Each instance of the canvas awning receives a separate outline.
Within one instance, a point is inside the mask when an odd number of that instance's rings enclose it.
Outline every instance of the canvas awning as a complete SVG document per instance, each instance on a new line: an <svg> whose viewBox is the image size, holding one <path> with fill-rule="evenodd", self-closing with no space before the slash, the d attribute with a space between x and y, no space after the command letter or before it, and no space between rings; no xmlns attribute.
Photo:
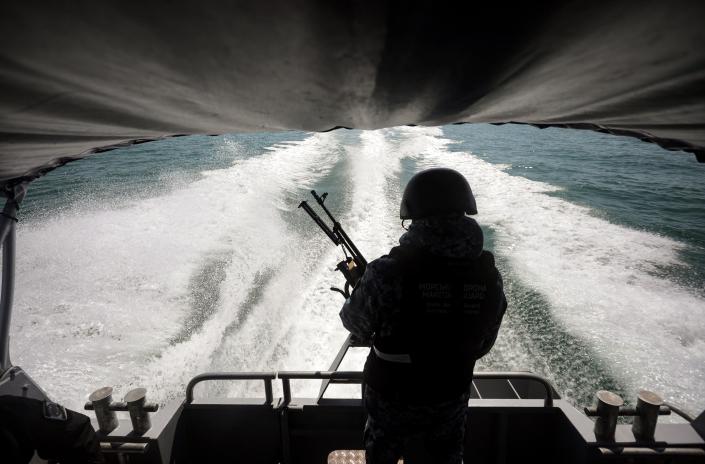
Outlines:
<svg viewBox="0 0 705 464"><path fill-rule="evenodd" d="M282 130L324 131L336 127L375 128L407 124L437 125L455 122L526 123L541 126L577 127L635 136L673 150L685 150L705 159L705 3L696 1L526 2L514 7L501 2L463 6L433 2L421 6L405 1L237 2L162 2L47 2L27 1L6 3L0 16L0 182L3 186L35 177L65 162L121 144L181 134Z"/></svg>

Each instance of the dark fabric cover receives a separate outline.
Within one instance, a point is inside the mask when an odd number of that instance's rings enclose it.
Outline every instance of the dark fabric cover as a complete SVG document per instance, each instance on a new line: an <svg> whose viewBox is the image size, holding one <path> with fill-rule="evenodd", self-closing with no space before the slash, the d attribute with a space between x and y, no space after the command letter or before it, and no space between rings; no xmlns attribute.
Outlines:
<svg viewBox="0 0 705 464"><path fill-rule="evenodd" d="M454 122L514 122L587 128L637 136L671 149L683 149L704 155L705 141L705 2L695 0L591 2L464 2L463 6L433 2L418 5L407 1L280 1L194 2L157 0L147 2L111 1L22 1L4 2L0 23L0 184L25 175L28 179L67 161L117 144L180 134L295 129L321 131L337 127L374 128L407 124L439 125Z"/></svg>
<svg viewBox="0 0 705 464"><path fill-rule="evenodd" d="M46 418L44 412L44 402L36 399L5 395L0 397L0 455L2 462L16 464L29 462L35 451L41 458L66 464L76 463L85 464L104 462L99 447L100 443L88 417L75 411L66 409L65 421Z"/></svg>

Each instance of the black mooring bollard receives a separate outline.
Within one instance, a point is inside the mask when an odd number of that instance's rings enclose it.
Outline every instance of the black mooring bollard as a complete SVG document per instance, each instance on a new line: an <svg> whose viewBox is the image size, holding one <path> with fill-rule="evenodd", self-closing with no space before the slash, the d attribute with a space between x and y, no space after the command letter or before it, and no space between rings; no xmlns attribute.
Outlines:
<svg viewBox="0 0 705 464"><path fill-rule="evenodd" d="M603 441L614 441L617 422L621 406L625 403L620 396L612 392L604 390L601 390L596 393L596 412L597 418L595 423L594 432L597 439Z"/></svg>
<svg viewBox="0 0 705 464"><path fill-rule="evenodd" d="M149 412L154 412L158 409L158 405L149 403L146 403L146 388L135 388L127 393L124 399L127 405L127 410L129 411L134 433L141 435L151 428Z"/></svg>
<svg viewBox="0 0 705 464"><path fill-rule="evenodd" d="M89 396L90 408L94 410L99 427L99 431L104 434L108 434L118 427L118 420L115 411L111 409L113 387L103 387L96 390Z"/></svg>
<svg viewBox="0 0 705 464"><path fill-rule="evenodd" d="M637 440L646 441L653 441L660 409L663 404L663 400L660 396L653 392L644 390L638 392L636 408L636 415L633 422L632 431Z"/></svg>

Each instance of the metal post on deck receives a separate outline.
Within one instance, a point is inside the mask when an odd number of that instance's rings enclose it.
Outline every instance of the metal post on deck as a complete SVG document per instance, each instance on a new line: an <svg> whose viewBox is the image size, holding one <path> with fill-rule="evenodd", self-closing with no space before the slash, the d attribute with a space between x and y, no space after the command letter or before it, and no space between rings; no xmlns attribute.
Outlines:
<svg viewBox="0 0 705 464"><path fill-rule="evenodd" d="M653 392L645 390L640 390L637 397L636 412L633 424L632 429L634 435L637 440L648 441L653 441L656 427L661 408L663 404L663 399L657 394Z"/></svg>
<svg viewBox="0 0 705 464"><path fill-rule="evenodd" d="M2 271L0 301L0 375L11 367L9 352L9 337L14 291L15 263L15 239L18 205L24 197L26 190L24 185L17 185L13 191L7 193L8 198L0 215L0 245L2 249Z"/></svg>

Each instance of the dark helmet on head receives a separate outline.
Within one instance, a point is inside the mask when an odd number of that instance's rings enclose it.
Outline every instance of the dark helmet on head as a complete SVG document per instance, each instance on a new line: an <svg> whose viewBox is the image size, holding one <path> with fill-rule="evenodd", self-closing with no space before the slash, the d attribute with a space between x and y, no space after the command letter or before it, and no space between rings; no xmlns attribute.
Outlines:
<svg viewBox="0 0 705 464"><path fill-rule="evenodd" d="M454 213L473 215L477 214L476 203L469 184L465 178L457 171L446 168L433 168L418 173L411 178L404 191L400 209L400 219L417 219Z"/></svg>

